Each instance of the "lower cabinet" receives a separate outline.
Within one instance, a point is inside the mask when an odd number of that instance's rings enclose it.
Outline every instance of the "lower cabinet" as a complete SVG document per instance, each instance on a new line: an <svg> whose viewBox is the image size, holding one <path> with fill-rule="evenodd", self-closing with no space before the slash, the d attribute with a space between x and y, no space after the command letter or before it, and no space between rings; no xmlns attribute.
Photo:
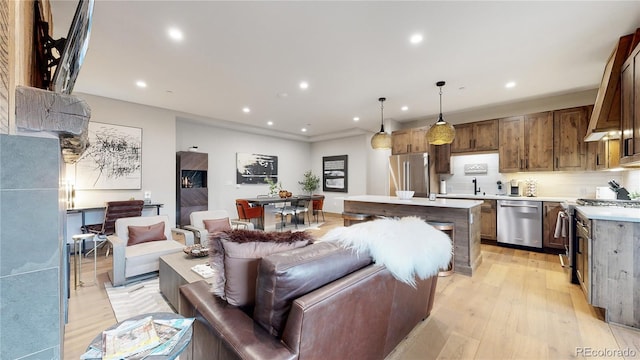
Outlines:
<svg viewBox="0 0 640 360"><path fill-rule="evenodd" d="M497 240L497 215L496 208L497 204L496 200L484 200L484 202L481 206L481 239L493 240Z"/></svg>
<svg viewBox="0 0 640 360"><path fill-rule="evenodd" d="M564 250L568 240L567 235L556 238L555 233L556 225L559 212L563 210L560 202L543 202L543 247L547 248Z"/></svg>

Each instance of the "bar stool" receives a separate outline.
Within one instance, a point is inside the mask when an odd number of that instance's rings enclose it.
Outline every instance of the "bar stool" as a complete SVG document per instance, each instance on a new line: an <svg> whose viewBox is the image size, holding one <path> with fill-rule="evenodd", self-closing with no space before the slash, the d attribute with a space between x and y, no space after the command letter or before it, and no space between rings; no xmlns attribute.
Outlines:
<svg viewBox="0 0 640 360"><path fill-rule="evenodd" d="M430 222L429 220L428 224L441 231L448 235L451 240L452 244L452 249L454 249L454 223L450 222ZM438 276L442 277L449 276L454 273L454 251L452 251L452 256L448 268L439 272Z"/></svg>
<svg viewBox="0 0 640 360"><path fill-rule="evenodd" d="M83 244L87 240L94 241L94 248L97 246L96 235L91 233L87 233L85 234L77 234L72 236L74 243L74 291L79 286L77 285L84 286L84 283L81 279L82 253ZM97 251L94 251L94 283L97 283Z"/></svg>
<svg viewBox="0 0 640 360"><path fill-rule="evenodd" d="M369 214L343 212L342 215L344 223L344 226L348 226L359 223L369 221L374 219L374 216Z"/></svg>

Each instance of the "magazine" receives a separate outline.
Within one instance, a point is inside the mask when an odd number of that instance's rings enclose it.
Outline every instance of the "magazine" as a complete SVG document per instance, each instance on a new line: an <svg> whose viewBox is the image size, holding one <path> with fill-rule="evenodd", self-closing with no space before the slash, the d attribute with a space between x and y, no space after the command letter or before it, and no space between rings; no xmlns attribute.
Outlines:
<svg viewBox="0 0 640 360"><path fill-rule="evenodd" d="M134 321L126 321L116 328L112 330L104 331L102 335L102 346L103 360L115 360L128 357L155 347L161 343L161 341L157 333L153 323L152 317L148 316L140 320Z"/></svg>
<svg viewBox="0 0 640 360"><path fill-rule="evenodd" d="M166 355L170 354L178 343L189 329L194 320L193 318L181 318L166 320L158 319L151 322L152 326L150 328L151 315L143 319L134 321L126 321L113 330L104 331L102 335L89 345L88 350L79 358L84 359L119 359L126 358L130 360L141 360L149 356Z"/></svg>

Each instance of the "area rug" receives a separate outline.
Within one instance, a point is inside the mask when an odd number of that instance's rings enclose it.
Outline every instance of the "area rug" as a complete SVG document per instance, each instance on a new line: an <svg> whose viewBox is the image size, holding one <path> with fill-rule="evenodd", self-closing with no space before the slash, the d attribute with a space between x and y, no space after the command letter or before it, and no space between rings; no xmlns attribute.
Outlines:
<svg viewBox="0 0 640 360"><path fill-rule="evenodd" d="M303 224L299 224L297 228L294 224L288 224L281 230L280 224L268 225L264 231L286 231L298 232L305 231L310 230L308 231L318 230L320 226L324 225L324 222L317 223L313 223L309 224L307 223Z"/></svg>
<svg viewBox="0 0 640 360"><path fill-rule="evenodd" d="M105 286L113 311L118 322L120 322L134 316L146 313L161 312L174 312L160 292L159 287L159 277L154 278L117 287L113 287L110 283L106 282Z"/></svg>

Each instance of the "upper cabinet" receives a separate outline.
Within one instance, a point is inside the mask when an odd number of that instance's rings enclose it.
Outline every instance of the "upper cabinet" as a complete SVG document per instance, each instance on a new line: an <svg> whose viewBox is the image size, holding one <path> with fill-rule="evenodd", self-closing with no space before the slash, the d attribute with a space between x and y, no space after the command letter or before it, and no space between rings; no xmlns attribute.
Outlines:
<svg viewBox="0 0 640 360"><path fill-rule="evenodd" d="M627 165L636 165L640 164L640 69L637 68L640 66L640 45L638 45L624 63L622 67L621 78L621 110L622 114L621 125L621 155L620 164L624 166Z"/></svg>
<svg viewBox="0 0 640 360"><path fill-rule="evenodd" d="M619 167L620 163L620 139L610 139L608 140L604 140L588 143L587 154L587 166L586 170L604 170Z"/></svg>
<svg viewBox="0 0 640 360"><path fill-rule="evenodd" d="M549 171L553 170L553 112L540 112L542 113L531 114L500 119L499 122L499 172L536 171Z"/></svg>
<svg viewBox="0 0 640 360"><path fill-rule="evenodd" d="M554 170L563 171L579 171L587 169L587 146L583 139L588 125L589 117L589 107L577 107L568 109L558 110L553 112L553 148L555 160L554 161Z"/></svg>
<svg viewBox="0 0 640 360"><path fill-rule="evenodd" d="M427 152L428 144L426 140L426 136L428 128L426 127L420 127L422 128L417 128L394 131L392 134L392 154L420 153Z"/></svg>
<svg viewBox="0 0 640 360"><path fill-rule="evenodd" d="M451 144L446 144L444 145L432 145L430 153L433 154L433 160L431 160L435 162L435 174L451 174L451 166L450 162L451 148Z"/></svg>
<svg viewBox="0 0 640 360"><path fill-rule="evenodd" d="M454 153L473 152L478 151L493 151L498 150L498 120L487 120L483 121L463 124L455 125L456 133L455 139L451 145L451 152Z"/></svg>

